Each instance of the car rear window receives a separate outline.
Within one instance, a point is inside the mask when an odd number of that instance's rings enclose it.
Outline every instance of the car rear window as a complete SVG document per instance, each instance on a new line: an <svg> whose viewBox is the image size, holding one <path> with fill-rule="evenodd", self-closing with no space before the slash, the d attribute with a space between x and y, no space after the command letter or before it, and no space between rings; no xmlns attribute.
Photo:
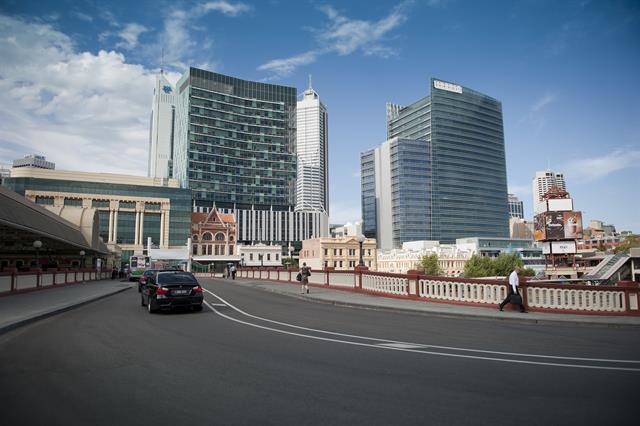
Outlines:
<svg viewBox="0 0 640 426"><path fill-rule="evenodd" d="M159 273L158 275L157 282L160 284L185 283L192 284L199 284L195 278L192 274L188 273Z"/></svg>

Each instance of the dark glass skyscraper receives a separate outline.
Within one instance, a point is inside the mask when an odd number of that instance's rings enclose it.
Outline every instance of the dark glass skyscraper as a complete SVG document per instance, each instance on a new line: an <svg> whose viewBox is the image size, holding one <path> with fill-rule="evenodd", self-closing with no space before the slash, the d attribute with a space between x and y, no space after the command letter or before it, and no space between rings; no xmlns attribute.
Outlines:
<svg viewBox="0 0 640 426"><path fill-rule="evenodd" d="M297 93L296 88L244 80L190 67L177 84L176 127L173 160L173 176L181 181L183 186L192 189L196 205L210 206L214 203L220 208L249 208L256 205L279 209L286 209L295 205L296 155L296 109Z"/></svg>
<svg viewBox="0 0 640 426"><path fill-rule="evenodd" d="M387 206L378 202L376 223L380 226L381 211L391 208L392 220L393 247L399 247L402 242L418 239L418 229L423 230L424 239L454 242L456 238L471 237L509 237L505 153L501 102L490 97L457 84L431 79L431 94L406 107L387 104L387 136L389 140L397 139L397 145L410 144L403 149L413 154L404 156L405 160L419 159L420 164L412 173L413 184L405 177L389 173L389 189L391 202ZM394 162L402 164L401 157L381 158L382 164L373 168L382 170L381 177L375 179L379 186L385 186L385 168L394 169ZM372 220L365 205L363 196L363 220L365 225ZM399 206L411 205L410 214L400 214ZM416 152L415 140L424 143L421 155ZM416 222L415 232L403 232L411 222ZM419 181L415 173L419 168L425 181ZM399 192L396 188L413 188ZM369 151L362 154L363 159Z"/></svg>

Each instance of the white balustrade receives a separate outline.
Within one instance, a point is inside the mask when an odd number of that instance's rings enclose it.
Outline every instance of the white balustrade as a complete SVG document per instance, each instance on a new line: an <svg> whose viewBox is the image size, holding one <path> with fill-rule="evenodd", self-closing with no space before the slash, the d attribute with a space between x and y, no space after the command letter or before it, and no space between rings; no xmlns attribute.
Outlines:
<svg viewBox="0 0 640 426"><path fill-rule="evenodd" d="M43 286L48 286L53 285L53 274L48 274L44 273L46 274L41 274L40 281L40 285Z"/></svg>
<svg viewBox="0 0 640 426"><path fill-rule="evenodd" d="M357 281L357 275L352 272L347 273L343 273L329 272L329 285L331 286L342 287L355 288Z"/></svg>
<svg viewBox="0 0 640 426"><path fill-rule="evenodd" d="M12 277L11 275L3 275L1 276L0 277L0 293L4 292L8 292L11 291L11 287Z"/></svg>
<svg viewBox="0 0 640 426"><path fill-rule="evenodd" d="M15 280L15 286L16 290L21 290L33 288L37 287L37 274L32 274L34 275L28 274L30 275L16 275Z"/></svg>
<svg viewBox="0 0 640 426"><path fill-rule="evenodd" d="M319 271L311 271L311 275L308 278L309 283L312 284L321 285L325 285L325 273L321 270Z"/></svg>
<svg viewBox="0 0 640 426"><path fill-rule="evenodd" d="M278 271L274 270L270 270L269 273L269 280L272 280L277 281L279 279L278 275Z"/></svg>
<svg viewBox="0 0 640 426"><path fill-rule="evenodd" d="M362 274L362 286L363 290L381 293L400 295L408 295L408 279L404 278L388 276Z"/></svg>
<svg viewBox="0 0 640 426"><path fill-rule="evenodd" d="M572 310L598 312L622 312L626 311L625 295L623 291L612 291L595 289L578 289L534 287L527 287L527 304L531 307L536 307L549 309Z"/></svg>
<svg viewBox="0 0 640 426"><path fill-rule="evenodd" d="M493 284L469 282L458 282L420 279L419 282L419 296L426 298L464 302L495 304L499 303L505 298L507 293L506 286L497 284Z"/></svg>

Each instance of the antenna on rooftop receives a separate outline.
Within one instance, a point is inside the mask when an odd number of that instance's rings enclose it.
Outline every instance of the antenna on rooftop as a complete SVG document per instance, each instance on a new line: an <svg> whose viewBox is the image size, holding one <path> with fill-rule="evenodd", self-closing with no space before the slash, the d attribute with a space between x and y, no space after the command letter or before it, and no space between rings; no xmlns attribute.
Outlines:
<svg viewBox="0 0 640 426"><path fill-rule="evenodd" d="M163 74L164 62L164 48L162 48L161 53L161 67L160 71L162 75Z"/></svg>
<svg viewBox="0 0 640 426"><path fill-rule="evenodd" d="M313 90L312 87L312 76L313 75L309 74L309 90Z"/></svg>

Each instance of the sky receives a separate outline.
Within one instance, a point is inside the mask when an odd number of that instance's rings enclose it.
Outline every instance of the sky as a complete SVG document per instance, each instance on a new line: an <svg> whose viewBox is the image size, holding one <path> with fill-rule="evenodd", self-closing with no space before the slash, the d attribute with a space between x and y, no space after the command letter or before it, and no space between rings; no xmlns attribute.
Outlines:
<svg viewBox="0 0 640 426"><path fill-rule="evenodd" d="M549 169L563 174L577 210L582 210L585 221L599 219L622 229L640 233L640 42L640 3L636 0L538 0L492 1L437 0L381 1L193 1L3 0L0 4L0 165L32 153L45 155L58 169L146 175L150 116L154 80L161 66L174 83L189 65L241 78L297 87L299 95L307 87L309 75L329 113L330 223L354 222L360 218L359 154L386 141L385 103L407 105L429 94L430 77L448 80L501 100L503 110L508 188L524 202L526 218L532 219L532 180L536 171Z"/></svg>

